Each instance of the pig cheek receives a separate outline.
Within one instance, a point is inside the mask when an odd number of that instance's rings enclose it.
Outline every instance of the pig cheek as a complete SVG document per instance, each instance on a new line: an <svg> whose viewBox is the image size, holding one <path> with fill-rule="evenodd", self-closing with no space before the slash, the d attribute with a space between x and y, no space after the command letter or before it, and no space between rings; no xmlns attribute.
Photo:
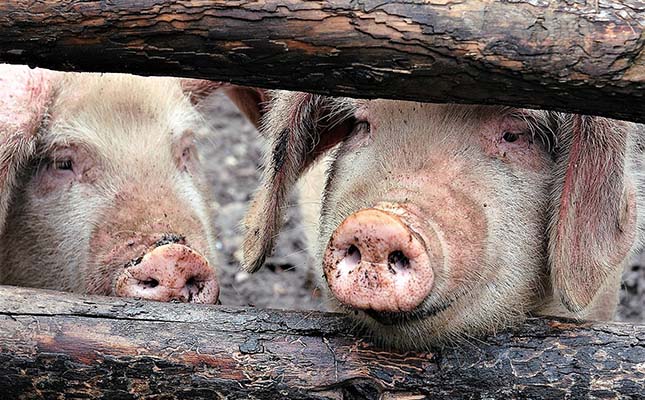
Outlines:
<svg viewBox="0 0 645 400"><path fill-rule="evenodd" d="M33 182L33 195L37 198L45 198L56 192L63 191L68 191L73 186L75 174L71 173L67 176L59 176L48 169L51 167L42 167L46 169L39 172Z"/></svg>
<svg viewBox="0 0 645 400"><path fill-rule="evenodd" d="M478 279L486 279L481 270L486 258L486 240L488 232L488 226L485 208L489 207L486 200L479 199L486 196L480 192L474 183L448 173L440 176L430 175L397 178L402 187L418 187L418 194L401 193L397 197L409 198L413 208L416 203L418 209L415 213L423 217L427 226L418 229L419 233L425 230L434 230L437 240L436 246L440 246L444 257L443 265L435 265L435 293L440 296L450 295L463 288L465 284L472 283ZM431 248L432 240L426 243Z"/></svg>
<svg viewBox="0 0 645 400"><path fill-rule="evenodd" d="M481 277L481 267L485 259L485 242L487 231L487 224L485 215L480 206L460 191L450 190L449 195L437 202L437 206L433 208L430 219L437 225L441 240L447 248L447 258L446 262L447 268L446 290L451 293L462 287L465 282L470 282ZM443 204L449 206L439 206Z"/></svg>
<svg viewBox="0 0 645 400"><path fill-rule="evenodd" d="M86 286L88 294L110 295L114 295L114 283L117 275L122 272L128 262L137 254L144 254L149 244L140 236L127 238L104 231L97 231L92 237L90 241L89 258L88 269L84 275L86 282Z"/></svg>
<svg viewBox="0 0 645 400"><path fill-rule="evenodd" d="M100 172L97 167L92 166L88 166L79 174L78 178L78 182L88 185L95 185L100 177Z"/></svg>
<svg viewBox="0 0 645 400"><path fill-rule="evenodd" d="M496 131L496 134L484 135L480 138L480 144L484 153L489 157L498 159L505 163L511 164L519 168L534 172L538 172L542 171L547 167L549 160L546 153L539 144L529 140L529 133L522 134L519 139L515 142L510 143L503 140Z"/></svg>
<svg viewBox="0 0 645 400"><path fill-rule="evenodd" d="M92 162L86 162L88 157L81 157L81 160L75 164L75 167L81 171L77 173L72 171L60 171L52 170L52 166L40 167L42 168L37 174L34 181L34 195L38 198L44 198L56 192L64 192L68 191L76 184L83 184L82 188L80 192L89 195L92 191L92 187L100 177L100 170L96 168Z"/></svg>
<svg viewBox="0 0 645 400"><path fill-rule="evenodd" d="M199 167L199 156L194 144L194 134L190 131L186 131L179 140L172 144L172 155L176 166L179 171L186 172L192 174L196 173Z"/></svg>

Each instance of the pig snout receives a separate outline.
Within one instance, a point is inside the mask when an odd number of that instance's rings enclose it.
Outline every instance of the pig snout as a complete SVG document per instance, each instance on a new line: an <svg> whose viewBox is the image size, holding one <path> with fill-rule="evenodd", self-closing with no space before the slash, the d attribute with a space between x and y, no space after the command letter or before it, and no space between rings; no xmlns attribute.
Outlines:
<svg viewBox="0 0 645 400"><path fill-rule="evenodd" d="M379 207L363 209L352 214L341 223L332 235L324 255L323 268L331 292L342 303L353 308L367 311L388 312L402 312L411 311L420 305L429 294L433 286L433 265L441 261L427 250L424 238L414 230L409 221L415 218L403 208L395 206Z"/></svg>
<svg viewBox="0 0 645 400"><path fill-rule="evenodd" d="M216 303L218 299L219 289L216 275L206 259L200 254L189 247L181 244L172 243L159 246L147 253L140 259L129 264L117 278L115 290L117 296L140 298L165 302L175 300L183 302L202 303Z"/></svg>

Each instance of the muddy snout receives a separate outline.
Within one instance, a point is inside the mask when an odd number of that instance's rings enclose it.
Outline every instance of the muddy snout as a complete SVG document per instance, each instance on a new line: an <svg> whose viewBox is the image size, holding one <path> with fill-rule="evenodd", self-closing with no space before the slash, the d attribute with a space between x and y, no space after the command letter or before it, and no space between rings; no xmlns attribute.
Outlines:
<svg viewBox="0 0 645 400"><path fill-rule="evenodd" d="M115 287L117 296L140 298L166 302L174 300L183 302L202 303L216 303L219 295L219 288L215 272L205 257L189 247L181 244L172 243L159 246L146 253L141 259L133 261L117 278Z"/></svg>
<svg viewBox="0 0 645 400"><path fill-rule="evenodd" d="M411 311L418 307L429 294L433 285L433 262L438 262L428 252L421 236L414 231L406 221L407 214L404 209L390 206L390 209L370 208L358 211L346 218L333 233L325 253L323 263L324 272L331 292L341 303L357 309L384 312L400 312Z"/></svg>

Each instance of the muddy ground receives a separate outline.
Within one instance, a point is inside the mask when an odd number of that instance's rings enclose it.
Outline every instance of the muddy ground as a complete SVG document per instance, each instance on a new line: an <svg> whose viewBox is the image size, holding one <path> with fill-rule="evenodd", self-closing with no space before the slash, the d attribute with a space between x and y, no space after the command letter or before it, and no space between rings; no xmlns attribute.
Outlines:
<svg viewBox="0 0 645 400"><path fill-rule="evenodd" d="M278 240L275 254L266 261L268 267L252 275L239 271L241 236L240 222L251 194L258 184L263 142L258 136L253 126L240 115L235 107L222 95L217 94L211 98L206 106L208 115L212 116L213 135L201 138L202 161L207 170L208 179L213 189L212 206L216 213L215 223L218 234L216 246L220 254L221 303L228 305L248 305L284 309L324 309L324 301L314 287L307 266L310 262L305 251L305 241L298 208L289 206L288 221ZM645 253L630 265L625 272L620 306L616 318L625 321L645 322Z"/></svg>

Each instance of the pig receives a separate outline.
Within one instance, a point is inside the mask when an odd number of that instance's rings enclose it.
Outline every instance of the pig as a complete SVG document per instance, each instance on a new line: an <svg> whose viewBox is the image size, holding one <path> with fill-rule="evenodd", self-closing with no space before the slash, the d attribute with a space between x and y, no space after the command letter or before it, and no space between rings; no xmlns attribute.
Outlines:
<svg viewBox="0 0 645 400"><path fill-rule="evenodd" d="M160 301L217 303L219 292L211 217L208 210L209 194L204 182L194 141L194 134L209 128L199 109L199 103L214 90L224 88L235 99L244 98L244 90L209 81L173 78L148 78L119 74L89 74L65 73L0 64L0 283L68 291L79 293L132 297Z"/></svg>
<svg viewBox="0 0 645 400"><path fill-rule="evenodd" d="M621 273L628 259L642 247L645 235L643 157L645 143L643 125L597 117L499 106L434 104L387 100L359 100L290 92L273 92L264 119L262 131L273 143L265 161L263 183L254 196L245 220L244 268L253 272L261 267L280 228L285 197L305 174L303 203L307 205L306 226L312 227L313 249L319 283L336 310L348 312L382 345L402 349L424 349L495 332L519 325L528 314L547 314L610 320L616 307Z"/></svg>

